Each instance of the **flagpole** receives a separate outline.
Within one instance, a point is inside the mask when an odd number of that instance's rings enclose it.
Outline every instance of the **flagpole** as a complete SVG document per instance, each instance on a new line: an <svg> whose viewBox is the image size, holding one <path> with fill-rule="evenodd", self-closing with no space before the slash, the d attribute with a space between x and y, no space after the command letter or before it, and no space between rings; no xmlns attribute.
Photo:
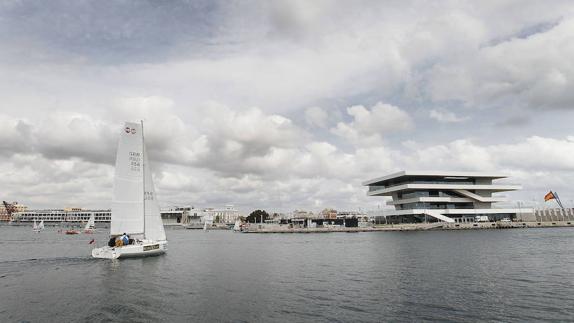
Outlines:
<svg viewBox="0 0 574 323"><path fill-rule="evenodd" d="M557 202L562 209L564 209L564 208L557 193L555 192L553 192L553 194L555 197Z"/></svg>

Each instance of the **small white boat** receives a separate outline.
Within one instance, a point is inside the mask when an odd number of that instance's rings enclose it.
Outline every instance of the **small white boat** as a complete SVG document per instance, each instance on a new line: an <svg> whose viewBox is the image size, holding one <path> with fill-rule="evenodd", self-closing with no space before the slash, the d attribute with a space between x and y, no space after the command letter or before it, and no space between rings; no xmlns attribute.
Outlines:
<svg viewBox="0 0 574 323"><path fill-rule="evenodd" d="M241 231L241 222L240 220L236 220L234 225L233 230L237 232Z"/></svg>
<svg viewBox="0 0 574 323"><path fill-rule="evenodd" d="M208 227L207 222L204 222L203 230L206 231L207 231Z"/></svg>
<svg viewBox="0 0 574 323"><path fill-rule="evenodd" d="M110 239L108 246L92 249L92 256L96 258L114 259L132 257L143 257L164 254L167 249L167 241L153 184L144 142L143 129L143 123L130 123L126 122L121 134L116 157L114 187L111 216ZM126 233L130 238L130 244L124 245L118 241L116 247L116 238Z"/></svg>
<svg viewBox="0 0 574 323"><path fill-rule="evenodd" d="M92 213L89 219L84 228L84 233L89 234L96 232L95 227L95 217L93 213Z"/></svg>
<svg viewBox="0 0 574 323"><path fill-rule="evenodd" d="M33 226L33 231L36 232L40 232L40 230L36 221L36 219L34 219Z"/></svg>
<svg viewBox="0 0 574 323"><path fill-rule="evenodd" d="M44 230L45 226L44 224L44 220L41 220L38 226L38 229L39 231Z"/></svg>

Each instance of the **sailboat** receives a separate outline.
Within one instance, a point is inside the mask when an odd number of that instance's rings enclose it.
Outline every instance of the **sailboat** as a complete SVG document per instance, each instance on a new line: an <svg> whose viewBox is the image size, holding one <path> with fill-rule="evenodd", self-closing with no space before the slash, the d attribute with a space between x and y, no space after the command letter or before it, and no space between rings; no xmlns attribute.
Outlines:
<svg viewBox="0 0 574 323"><path fill-rule="evenodd" d="M92 213L89 219L84 228L84 233L89 234L91 234L95 232L95 217L93 213Z"/></svg>
<svg viewBox="0 0 574 323"><path fill-rule="evenodd" d="M44 230L45 226L44 224L44 220L41 220L37 228L39 230L37 231L41 231Z"/></svg>
<svg viewBox="0 0 574 323"><path fill-rule="evenodd" d="M40 232L40 231L37 224L36 219L34 219L33 226L33 231L36 232Z"/></svg>
<svg viewBox="0 0 574 323"><path fill-rule="evenodd" d="M163 254L167 249L167 241L153 184L144 142L143 123L134 123L126 122L121 132L116 158L114 186L111 217L110 240L107 247L93 248L91 255L95 258L115 259L129 257L139 257ZM116 243L116 239L126 233L130 238L130 244Z"/></svg>
<svg viewBox="0 0 574 323"><path fill-rule="evenodd" d="M238 218L235 222L233 229L233 230L237 232L241 231L241 222Z"/></svg>

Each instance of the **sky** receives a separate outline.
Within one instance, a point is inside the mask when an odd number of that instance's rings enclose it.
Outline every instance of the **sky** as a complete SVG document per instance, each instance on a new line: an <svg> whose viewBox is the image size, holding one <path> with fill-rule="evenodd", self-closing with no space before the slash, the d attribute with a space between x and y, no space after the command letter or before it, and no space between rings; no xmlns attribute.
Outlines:
<svg viewBox="0 0 574 323"><path fill-rule="evenodd" d="M119 134L125 121L144 120L150 163L161 206L192 205L205 208L232 205L245 213L258 208L284 213L297 209L318 211L328 207L343 210L371 210L385 207L384 198L367 196L361 182L401 170L493 171L511 176L503 182L522 184L522 191L506 193L512 206L519 202L536 207L555 207L555 201L543 203L543 196L551 189L559 194L565 206L574 206L574 59L574 3L570 1L246 1L167 1L3 0L0 7L0 200L18 201L34 209L68 207L109 208L111 204L115 155Z"/></svg>

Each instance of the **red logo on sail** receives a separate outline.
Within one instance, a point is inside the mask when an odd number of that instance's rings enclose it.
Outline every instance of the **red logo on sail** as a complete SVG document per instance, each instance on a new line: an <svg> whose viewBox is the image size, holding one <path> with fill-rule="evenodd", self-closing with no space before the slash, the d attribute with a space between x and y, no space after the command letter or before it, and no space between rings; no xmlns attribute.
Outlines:
<svg viewBox="0 0 574 323"><path fill-rule="evenodd" d="M134 128L126 127L125 130L126 133L128 134L132 133L130 134L134 134L136 133L136 129Z"/></svg>

